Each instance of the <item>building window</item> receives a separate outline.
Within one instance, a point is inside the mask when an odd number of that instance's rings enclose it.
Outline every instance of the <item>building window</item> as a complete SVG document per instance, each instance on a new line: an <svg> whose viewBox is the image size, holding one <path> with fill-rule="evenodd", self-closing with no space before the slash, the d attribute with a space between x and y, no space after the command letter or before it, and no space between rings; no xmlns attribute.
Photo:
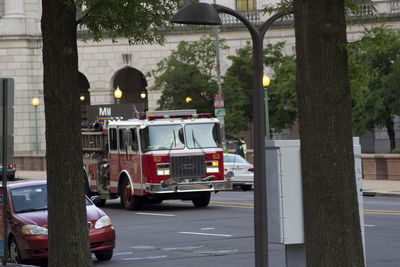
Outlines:
<svg viewBox="0 0 400 267"><path fill-rule="evenodd" d="M236 10L239 11L252 10L256 10L256 0L236 0Z"/></svg>

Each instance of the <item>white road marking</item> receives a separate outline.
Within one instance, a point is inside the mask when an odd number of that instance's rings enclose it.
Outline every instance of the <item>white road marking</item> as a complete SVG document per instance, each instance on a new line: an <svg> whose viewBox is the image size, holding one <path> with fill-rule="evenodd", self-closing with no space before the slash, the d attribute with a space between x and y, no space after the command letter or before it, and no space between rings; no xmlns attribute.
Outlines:
<svg viewBox="0 0 400 267"><path fill-rule="evenodd" d="M145 260L156 259L167 258L167 255L162 255L158 256L153 256L141 257L129 258L125 258L121 260L123 261L134 261Z"/></svg>
<svg viewBox="0 0 400 267"><path fill-rule="evenodd" d="M133 253L134 252L116 252L118 253L114 253L114 256L129 255Z"/></svg>
<svg viewBox="0 0 400 267"><path fill-rule="evenodd" d="M366 224L363 226L368 227L375 227L377 225L370 225Z"/></svg>
<svg viewBox="0 0 400 267"><path fill-rule="evenodd" d="M179 247L163 248L159 249L161 250L168 251L172 251L187 250L192 250L200 248L202 248L205 246L201 245L200 246L184 247Z"/></svg>
<svg viewBox="0 0 400 267"><path fill-rule="evenodd" d="M155 246L141 245L143 246L133 246L129 248L133 249L155 249Z"/></svg>
<svg viewBox="0 0 400 267"><path fill-rule="evenodd" d="M205 228L201 228L201 231L214 230L215 230L215 227L209 227Z"/></svg>
<svg viewBox="0 0 400 267"><path fill-rule="evenodd" d="M172 214L167 214L153 213L149 213L137 212L136 214L140 215L144 215L157 216L167 216L171 217L172 216L177 216Z"/></svg>
<svg viewBox="0 0 400 267"><path fill-rule="evenodd" d="M234 253L239 251L238 249L234 249L232 250L228 250L212 251L213 250L207 251L197 251L193 253L200 254L223 254Z"/></svg>
<svg viewBox="0 0 400 267"><path fill-rule="evenodd" d="M177 233L184 234L200 235L211 236L229 237L232 237L232 235L222 234L215 234L205 233L189 232L179 232Z"/></svg>

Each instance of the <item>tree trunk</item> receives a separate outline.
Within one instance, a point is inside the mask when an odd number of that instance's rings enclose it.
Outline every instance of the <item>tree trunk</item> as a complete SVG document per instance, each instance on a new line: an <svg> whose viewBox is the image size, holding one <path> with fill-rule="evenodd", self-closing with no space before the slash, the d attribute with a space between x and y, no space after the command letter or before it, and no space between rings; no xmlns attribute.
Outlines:
<svg viewBox="0 0 400 267"><path fill-rule="evenodd" d="M298 99L298 112L301 143L301 150L306 257L308 267L349 267L364 266L363 250L357 199L352 138L351 99L348 74L346 44L346 28L344 10L344 0L294 0L297 64L296 88Z"/></svg>
<svg viewBox="0 0 400 267"><path fill-rule="evenodd" d="M386 125L387 133L389 138L390 144L390 149L391 151L395 149L396 147L395 133L394 128L394 123L392 117L390 117L392 116L388 117L386 121Z"/></svg>
<svg viewBox="0 0 400 267"><path fill-rule="evenodd" d="M42 22L44 78L44 94L46 127L48 199L49 243L49 261L48 266L57 267L83 267L92 265L88 236L86 210L84 199L84 182L81 176L83 166L82 161L80 130L80 122L81 118L79 102L78 69L78 62L75 15L75 2L71 0L43 0L42 4L43 8Z"/></svg>

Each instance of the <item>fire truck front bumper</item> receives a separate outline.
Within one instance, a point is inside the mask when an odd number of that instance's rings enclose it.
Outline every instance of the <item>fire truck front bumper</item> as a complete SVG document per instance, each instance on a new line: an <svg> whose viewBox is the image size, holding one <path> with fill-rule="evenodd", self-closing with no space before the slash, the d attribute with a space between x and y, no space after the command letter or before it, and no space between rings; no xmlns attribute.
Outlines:
<svg viewBox="0 0 400 267"><path fill-rule="evenodd" d="M229 180L220 180L218 181L197 182L185 183L178 183L169 185L153 184L149 184L149 183L145 185L146 191L149 193L157 194L170 193L197 192L202 191L211 191L209 192L217 191L232 190L232 182Z"/></svg>

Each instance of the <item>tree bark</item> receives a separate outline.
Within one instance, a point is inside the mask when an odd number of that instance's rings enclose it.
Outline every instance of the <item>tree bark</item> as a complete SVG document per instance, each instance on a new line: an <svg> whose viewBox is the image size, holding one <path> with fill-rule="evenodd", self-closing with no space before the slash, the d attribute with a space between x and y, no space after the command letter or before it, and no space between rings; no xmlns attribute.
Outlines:
<svg viewBox="0 0 400 267"><path fill-rule="evenodd" d="M346 45L346 27L344 11L344 0L294 0L297 65L296 87L298 100L299 129L301 141L301 151L306 258L308 267L333 267L364 266L363 251L357 200L352 139L351 98L348 73Z"/></svg>
<svg viewBox="0 0 400 267"><path fill-rule="evenodd" d="M387 133L389 138L390 144L390 151L394 150L396 147L396 143L394 127L394 123L392 117L388 117L386 121L386 125Z"/></svg>
<svg viewBox="0 0 400 267"><path fill-rule="evenodd" d="M80 122L81 118L79 102L78 69L78 62L75 15L75 0L43 0L42 5L43 9L41 22L43 41L44 91L46 130L46 143L47 147L46 158L47 162L49 241L49 261L48 266L57 267L83 267L92 265L87 227L86 208L84 200L84 182L81 176L82 170L82 160L80 130Z"/></svg>

